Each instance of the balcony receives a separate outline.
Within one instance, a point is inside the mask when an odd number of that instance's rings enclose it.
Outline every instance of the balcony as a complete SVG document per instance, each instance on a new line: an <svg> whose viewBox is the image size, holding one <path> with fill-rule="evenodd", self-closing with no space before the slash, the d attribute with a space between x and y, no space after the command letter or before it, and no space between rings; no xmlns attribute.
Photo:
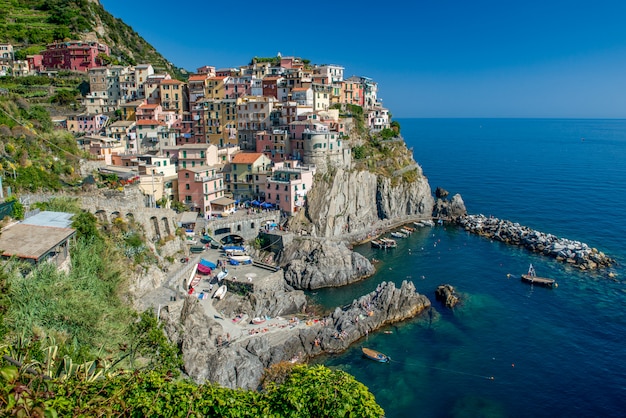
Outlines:
<svg viewBox="0 0 626 418"><path fill-rule="evenodd" d="M222 173L219 173L213 176L202 176L198 175L194 176L194 181L199 182L207 182L215 180L221 179L224 177Z"/></svg>

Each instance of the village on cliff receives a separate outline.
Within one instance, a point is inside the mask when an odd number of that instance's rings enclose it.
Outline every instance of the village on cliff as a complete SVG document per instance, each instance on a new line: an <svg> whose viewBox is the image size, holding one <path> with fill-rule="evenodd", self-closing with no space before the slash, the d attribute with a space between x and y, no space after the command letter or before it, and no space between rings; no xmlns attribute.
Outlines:
<svg viewBox="0 0 626 418"><path fill-rule="evenodd" d="M269 59L253 59L249 65L230 68L201 67L184 82L172 78L168 73L157 73L150 63L132 66L102 65L102 55L109 56L109 46L98 42L67 41L50 44L40 55L31 55L24 61L13 60L13 47L9 44L0 44L3 72L15 75L46 74L53 76L58 71L66 70L88 73L90 91L82 101L84 112L53 117L54 125L74 134L82 148L103 163L98 171L117 176L124 184L136 183L152 204L168 208L172 202L181 202L190 210L207 217L232 213L241 202L256 202L279 209L286 215L291 215L304 205L307 193L313 186L313 174L327 165L349 166L351 149L349 138L355 138L354 120L351 116L352 105L361 108L366 131L375 133L390 128L389 114L377 96L377 83L366 77L344 77L344 68L338 65L313 65L297 57L276 57Z"/></svg>
<svg viewBox="0 0 626 418"><path fill-rule="evenodd" d="M52 44L39 56L29 56L26 62L13 61L12 45L0 44L0 63L5 71L10 64L13 74L53 73L62 69L88 73L90 91L83 100L84 112L54 118L55 125L74 134L80 146L94 157L86 170L117 179L117 189L83 195L81 206L96 215L104 226L125 218L143 225L146 240L161 261L130 278L131 301L138 310L155 309L169 339L180 348L186 374L198 382L211 381L227 387L257 388L265 368L277 363L303 361L319 354L340 352L373 331L429 310L432 321L431 301L406 280L398 288L393 281L379 283L375 290L332 312L314 312L303 290L347 285L375 274L374 262L351 250L351 243L370 240L391 229L405 225L430 227L433 218L455 221L468 231L535 250L586 269L610 264L611 260L581 243L559 240L500 220L468 217L460 195L447 199L448 193L438 187L434 198L427 180L402 140L384 141L402 150L406 163L388 175L355 169L351 150L368 136L392 130L388 111L377 96L377 83L366 77L344 77L344 68L338 65L314 65L297 57L254 58L250 64L235 68L200 67L185 83L155 70L150 63L132 66L101 66L100 58L110 52L102 43L72 41ZM4 230L0 239L4 257L26 257L36 264L49 260L64 269L69 266L70 243L74 234L68 214L44 211ZM186 231L183 239L169 239L178 230ZM300 227L284 231L292 219ZM179 214L169 208L182 206L185 211ZM265 245L249 245L254 239ZM34 229L47 228L45 235Z"/></svg>

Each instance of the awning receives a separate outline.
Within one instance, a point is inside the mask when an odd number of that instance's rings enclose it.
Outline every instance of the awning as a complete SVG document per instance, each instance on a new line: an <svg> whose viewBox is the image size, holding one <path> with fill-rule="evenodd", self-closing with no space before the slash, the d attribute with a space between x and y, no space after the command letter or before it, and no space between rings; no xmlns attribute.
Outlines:
<svg viewBox="0 0 626 418"><path fill-rule="evenodd" d="M180 214L180 223L184 225L184 224L188 224L195 223L197 220L198 212L193 212L187 211Z"/></svg>
<svg viewBox="0 0 626 418"><path fill-rule="evenodd" d="M234 200L227 197L221 197L219 198L214 200L209 203L212 205L227 206L235 203L235 201Z"/></svg>

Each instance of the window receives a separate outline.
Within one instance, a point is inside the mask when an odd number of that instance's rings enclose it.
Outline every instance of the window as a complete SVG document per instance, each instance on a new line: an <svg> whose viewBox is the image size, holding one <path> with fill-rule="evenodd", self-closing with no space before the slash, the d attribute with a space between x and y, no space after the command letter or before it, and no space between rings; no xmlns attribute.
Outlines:
<svg viewBox="0 0 626 418"><path fill-rule="evenodd" d="M190 189L190 185L189 184L185 184L185 189L188 190Z"/></svg>

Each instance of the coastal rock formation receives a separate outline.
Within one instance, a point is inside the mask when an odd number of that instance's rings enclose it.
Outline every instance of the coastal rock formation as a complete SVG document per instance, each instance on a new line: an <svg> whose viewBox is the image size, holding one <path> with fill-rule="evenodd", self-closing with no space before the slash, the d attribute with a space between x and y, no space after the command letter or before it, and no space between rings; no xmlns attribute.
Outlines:
<svg viewBox="0 0 626 418"><path fill-rule="evenodd" d="M444 284L438 286L435 292L436 299L442 302L448 308L453 308L460 300L459 296L456 293L454 287L448 284Z"/></svg>
<svg viewBox="0 0 626 418"><path fill-rule="evenodd" d="M178 344L183 351L184 371L196 382L212 381L229 388L254 389L258 387L264 368L282 361L298 361L324 353L335 353L345 350L349 345L382 326L413 317L431 306L428 298L417 293L413 283L404 281L399 289L392 283L381 283L375 291L363 296L344 309L337 308L329 317L291 322L289 327L274 328L269 332L248 335L229 341L223 340L225 322L210 317L197 298L189 297L182 303L163 308L160 319L165 322L165 329L170 339Z"/></svg>
<svg viewBox="0 0 626 418"><path fill-rule="evenodd" d="M458 224L470 232L495 240L510 244L521 246L531 251L540 253L584 270L594 269L611 266L615 261L594 248L590 248L587 244L580 242L558 237L537 231L513 222L483 215L468 215L458 219Z"/></svg>
<svg viewBox="0 0 626 418"><path fill-rule="evenodd" d="M344 243L317 239L309 237L298 237L283 251L279 260L285 271L285 280L293 287L299 289L316 289L324 287L337 287L352 283L373 274L375 270L369 260L363 256L348 249Z"/></svg>
<svg viewBox="0 0 626 418"><path fill-rule="evenodd" d="M449 193L445 190L438 187L436 190L436 200L433 209L433 217L435 218L453 220L466 215L467 211L463 199L459 194L455 194L450 200L446 199Z"/></svg>
<svg viewBox="0 0 626 418"><path fill-rule="evenodd" d="M430 219L434 203L430 187L419 166L415 165L417 172L417 179L408 183L399 178L391 178L377 175L367 171L348 171L338 168L333 175L327 173L307 195L307 216L312 224L311 235L330 238L371 231L372 226L381 220L398 218L410 215L422 215Z"/></svg>
<svg viewBox="0 0 626 418"><path fill-rule="evenodd" d="M401 321L416 316L431 306L430 300L425 296L418 293L413 282L404 281L399 289L391 282L382 282L376 290L356 300L348 307L343 309L337 308L329 318L329 326L322 327L316 336L320 344L320 351L331 353L343 351L353 343L373 331L385 325Z"/></svg>
<svg viewBox="0 0 626 418"><path fill-rule="evenodd" d="M228 297L221 300L214 300L214 305L217 310L231 316L241 312L247 313L250 318L261 316L267 316L274 317L282 315L288 315L302 312L306 307L307 303L305 294L301 291L295 290L285 282L283 270L279 270L266 278L262 286L255 286L254 291L245 297ZM233 285L229 283L229 288Z"/></svg>

